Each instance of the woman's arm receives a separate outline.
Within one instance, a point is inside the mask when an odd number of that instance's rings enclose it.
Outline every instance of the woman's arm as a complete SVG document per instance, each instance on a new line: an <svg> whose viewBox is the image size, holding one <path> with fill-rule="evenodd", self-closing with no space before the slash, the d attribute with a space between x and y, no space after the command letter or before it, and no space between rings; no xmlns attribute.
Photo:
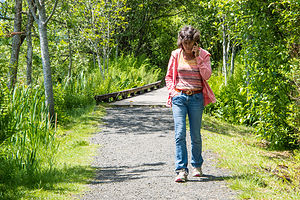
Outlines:
<svg viewBox="0 0 300 200"><path fill-rule="evenodd" d="M175 66L175 57L172 53L171 56L169 60L167 73L165 77L166 86L167 86L169 93L170 96L172 97L176 95L177 94L177 90L176 92L175 87L173 79L174 77L173 78L174 69L173 69Z"/></svg>
<svg viewBox="0 0 300 200"><path fill-rule="evenodd" d="M202 49L200 51L200 55L196 58L197 62L197 66L198 65L200 69L200 73L201 75L204 80L208 80L210 77L212 72L211 67L210 57L211 55L206 51Z"/></svg>

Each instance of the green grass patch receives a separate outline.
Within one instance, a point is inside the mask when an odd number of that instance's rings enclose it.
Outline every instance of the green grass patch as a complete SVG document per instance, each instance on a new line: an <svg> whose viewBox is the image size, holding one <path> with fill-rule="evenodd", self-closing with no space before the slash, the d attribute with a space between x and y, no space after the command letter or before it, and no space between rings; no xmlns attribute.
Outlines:
<svg viewBox="0 0 300 200"><path fill-rule="evenodd" d="M51 169L40 171L30 175L30 182L27 183L23 181L14 182L12 181L8 182L0 183L0 188L2 192L1 196L6 199L72 199L78 197L85 190L89 181L93 179L95 175L95 168L92 168L90 164L96 152L97 145L90 144L90 139L93 134L99 132L99 125L101 122L101 118L105 113L104 109L100 104L99 106L91 105L90 107L70 113L70 123L63 126L59 126L56 135L56 137L59 147L55 156L53 165ZM19 179L22 180L26 180L26 176Z"/></svg>
<svg viewBox="0 0 300 200"><path fill-rule="evenodd" d="M231 188L239 191L239 199L300 199L300 151L288 152L290 151L272 151L267 149L266 145L251 134L253 129L242 126L236 126L216 120L215 118L205 115L204 117L202 131L203 137L204 149L211 149L218 154L218 166L221 167L226 168L232 171L232 177L226 179L230 184Z"/></svg>

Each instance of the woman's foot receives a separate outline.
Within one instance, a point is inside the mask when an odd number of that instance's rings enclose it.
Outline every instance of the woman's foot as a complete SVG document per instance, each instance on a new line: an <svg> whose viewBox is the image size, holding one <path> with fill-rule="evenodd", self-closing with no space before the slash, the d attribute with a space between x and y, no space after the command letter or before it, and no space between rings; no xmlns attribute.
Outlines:
<svg viewBox="0 0 300 200"><path fill-rule="evenodd" d="M186 182L187 180L188 172L187 171L183 169L184 170L182 170L178 172L177 171L177 175L175 179L175 182Z"/></svg>
<svg viewBox="0 0 300 200"><path fill-rule="evenodd" d="M192 171L192 176L195 177L201 177L203 175L201 167L196 168L195 166Z"/></svg>

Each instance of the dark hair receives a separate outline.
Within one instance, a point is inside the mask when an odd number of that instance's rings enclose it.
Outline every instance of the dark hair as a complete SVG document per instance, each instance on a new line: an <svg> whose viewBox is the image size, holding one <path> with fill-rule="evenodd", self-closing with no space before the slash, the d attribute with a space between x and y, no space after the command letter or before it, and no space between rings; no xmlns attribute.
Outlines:
<svg viewBox="0 0 300 200"><path fill-rule="evenodd" d="M200 34L198 30L189 25L184 27L179 31L178 36L177 44L179 48L183 48L182 43L183 41L188 40L193 41L197 43L200 43Z"/></svg>

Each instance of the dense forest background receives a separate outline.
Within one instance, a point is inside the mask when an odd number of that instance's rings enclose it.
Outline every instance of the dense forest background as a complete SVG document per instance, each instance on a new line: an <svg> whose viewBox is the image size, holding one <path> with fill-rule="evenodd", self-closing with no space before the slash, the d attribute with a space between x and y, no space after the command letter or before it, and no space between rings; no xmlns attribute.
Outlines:
<svg viewBox="0 0 300 200"><path fill-rule="evenodd" d="M55 143L55 128L57 124L68 123L68 117L70 112L94 103L93 96L139 86L164 79L171 51L176 49L177 33L185 25L192 25L201 32L201 47L209 51L212 55L211 59L213 72L210 83L217 97L217 103L208 106L204 112L234 124L240 124L254 127L257 135L268 147L278 149L292 149L299 148L300 141L299 130L299 74L300 22L299 15L300 5L298 0L242 0L238 1L222 0L199 1L175 0L170 1L150 0L139 1L135 0L76 0L0 0L0 128L1 162L19 167L28 172L36 170L45 160L51 166L51 153L45 153L50 149L60 148Z"/></svg>

